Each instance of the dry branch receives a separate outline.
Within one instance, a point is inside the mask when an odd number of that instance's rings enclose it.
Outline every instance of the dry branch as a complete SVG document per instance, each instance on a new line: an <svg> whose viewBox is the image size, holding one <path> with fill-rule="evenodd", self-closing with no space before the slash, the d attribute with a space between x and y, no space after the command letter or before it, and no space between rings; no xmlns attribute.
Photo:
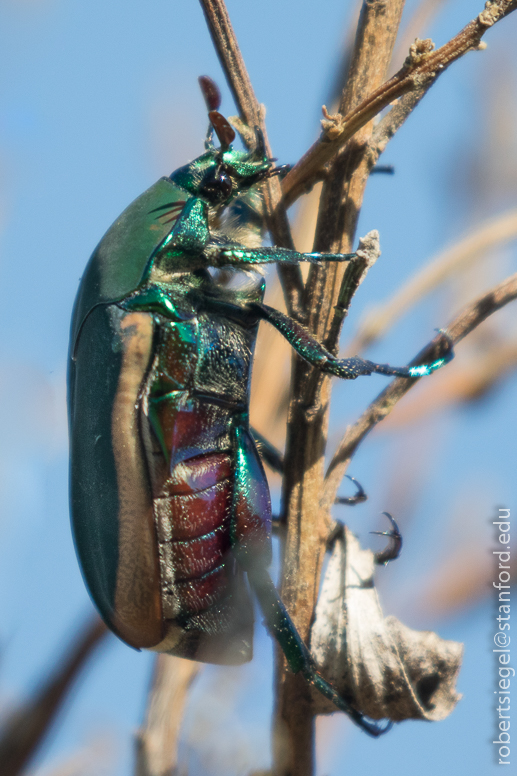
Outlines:
<svg viewBox="0 0 517 776"><path fill-rule="evenodd" d="M414 91L418 93L427 91L444 71L455 61L469 51L479 48L482 38L488 29L517 8L517 0L496 0L487 3L483 11L446 44L435 51L431 41L416 41L412 46L403 67L391 78L370 94L358 105L344 115L325 116L322 136L307 152L284 180L282 186L285 202L288 207L317 180L321 178L324 167L356 132L390 104L407 93Z"/></svg>
<svg viewBox="0 0 517 776"><path fill-rule="evenodd" d="M51 672L49 677L35 694L32 699L7 718L0 733L0 759L2 776L17 776L22 773L49 731L73 683L92 653L108 633L106 625L96 616L93 621L88 623L70 646L62 659Z"/></svg>
<svg viewBox="0 0 517 776"><path fill-rule="evenodd" d="M431 292L447 279L484 256L492 249L517 238L517 208L484 223L458 242L442 252L415 275L384 305L380 305L371 311L360 327L357 335L350 346L351 351L357 353L373 343L406 311L420 302L423 297Z"/></svg>
<svg viewBox="0 0 517 776"><path fill-rule="evenodd" d="M487 347L475 348L474 353L468 359L462 359L462 363L453 364L424 387L411 399L407 401L393 414L386 418L382 426L382 432L389 432L417 422L447 408L478 401L483 398L506 379L513 375L517 369L517 343L515 339L499 343L490 341Z"/></svg>
<svg viewBox="0 0 517 776"><path fill-rule="evenodd" d="M231 24L224 0L200 0L201 4L217 54L243 121L249 127L259 126L264 136L267 156L272 157L264 120L265 111L256 98L250 79ZM282 190L278 177L273 177L264 183L264 197L267 222L274 245L289 248L294 248L286 211L282 198ZM299 267L286 265L278 268L288 310L292 315L302 316L302 303L303 283Z"/></svg>
<svg viewBox="0 0 517 776"><path fill-rule="evenodd" d="M327 528L326 519L319 506L324 474L324 457L328 420L330 381L296 358L287 438L283 501L287 524L281 595L300 634L307 641L318 591L321 568L325 552ZM403 5L403 0L392 3L377 0L363 5L351 61L350 76L341 99L341 109L350 110L382 82L389 64ZM301 678L285 672L283 657L277 653L277 701L275 730L274 771L280 776L294 773L305 776L313 773L314 742L314 724L310 693ZM316 237L315 251L348 251L352 241L367 177L360 156L372 130L372 125L363 128L360 139L355 137L350 151L355 163L349 167L347 159L338 161L324 184ZM338 310L339 326L353 293L340 291L345 270L342 266L313 267L309 271L305 297L309 330L319 341L325 341L331 316L340 297L347 297ZM346 176L350 182L344 207L340 210L343 194L342 180Z"/></svg>
<svg viewBox="0 0 517 776"><path fill-rule="evenodd" d="M351 458L359 445L373 427L390 413L396 404L414 385L419 380L413 379L397 378L376 398L354 425L348 428L329 466L327 474L324 495L321 506L325 511L329 510L334 501L337 490L346 471ZM517 272L468 306L457 316L447 328L447 332L455 345L489 316L517 298ZM433 358L437 342L437 338L418 354L410 365L414 365L427 362Z"/></svg>
<svg viewBox="0 0 517 776"><path fill-rule="evenodd" d="M145 723L136 736L137 759L135 772L136 776L172 776L176 771L178 763L178 739L189 688L201 668L199 663L170 656L166 654L161 654L156 657L155 668L148 699Z"/></svg>

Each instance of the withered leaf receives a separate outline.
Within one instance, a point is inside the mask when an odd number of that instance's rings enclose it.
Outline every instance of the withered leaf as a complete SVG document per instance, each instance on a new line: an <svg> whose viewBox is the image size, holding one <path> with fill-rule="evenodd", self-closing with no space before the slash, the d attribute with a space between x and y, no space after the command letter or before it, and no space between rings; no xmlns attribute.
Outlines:
<svg viewBox="0 0 517 776"><path fill-rule="evenodd" d="M373 719L389 719L395 721L410 719L440 720L448 715L461 697L454 689L461 662L463 647L460 643L442 640L435 632L412 630L392 616L384 617L374 585L375 560L371 550L362 550L356 537L345 527L343 535L336 539L326 571L311 633L311 651L323 676L362 713ZM331 713L337 709L315 692L316 713Z"/></svg>

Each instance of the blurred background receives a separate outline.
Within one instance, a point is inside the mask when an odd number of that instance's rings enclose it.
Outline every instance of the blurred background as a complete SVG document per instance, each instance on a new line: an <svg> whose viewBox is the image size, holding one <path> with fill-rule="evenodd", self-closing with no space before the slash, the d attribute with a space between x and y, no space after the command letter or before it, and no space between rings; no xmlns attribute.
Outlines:
<svg viewBox="0 0 517 776"><path fill-rule="evenodd" d="M235 113L197 0L88 0L2 0L0 14L0 726L64 657L68 644L93 611L77 566L68 523L66 396L65 374L71 308L86 261L107 228L129 203L156 180L202 152L207 121L196 76L209 73L222 87L224 115ZM398 774L489 774L496 769L495 665L492 640L496 613L490 582L495 578L493 521L497 508L516 505L515 463L517 328L515 303L495 315L458 347L455 363L413 390L361 447L349 470L368 491L369 501L353 510L336 512L368 545L378 547L380 540L367 532L385 528L379 513L386 509L395 514L406 540L402 557L377 575L384 610L414 628L434 629L444 638L465 642L465 659L457 687L464 696L451 716L441 723L406 722L375 743L338 714L318 720L318 775L338 776L344 772ZM367 189L358 234L379 229L383 254L357 294L344 330L343 351L364 344L365 323L425 266L453 246L448 268L458 256L457 242L471 236L466 258L401 312L364 353L373 360L403 365L468 302L515 271L517 223L517 17L515 13L486 34L487 50L467 55L445 72L388 147L380 163L394 165L395 175L373 175ZM299 0L226 1L258 99L266 105L269 138L280 163L295 162L317 136L322 102L331 108L336 79L358 10L354 2ZM45 743L27 771L34 776L132 774L134 734L142 722L154 656L129 649L110 635L95 650ZM195 776L243 775L270 765L272 645L258 618L254 663L239 668L204 667L192 686L181 733L180 772ZM409 0L394 63L399 68L415 35L442 45L483 8L479 0ZM329 450L387 382L374 376L334 386ZM287 380L281 358L266 360L261 354L256 376L266 385L253 396L260 429L282 445L282 422L269 406L268 379ZM310 249L308 231L296 227L301 205L292 212L299 247ZM280 484L272 479L274 499Z"/></svg>

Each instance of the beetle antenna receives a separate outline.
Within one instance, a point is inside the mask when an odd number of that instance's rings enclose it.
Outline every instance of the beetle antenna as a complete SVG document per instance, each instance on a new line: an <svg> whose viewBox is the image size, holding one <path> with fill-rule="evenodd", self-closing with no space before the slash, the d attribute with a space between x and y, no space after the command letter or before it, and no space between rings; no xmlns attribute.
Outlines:
<svg viewBox="0 0 517 776"><path fill-rule="evenodd" d="M221 93L216 83L208 76L202 74L198 79L202 94L209 113L212 111L218 111L221 104ZM214 130L213 124L209 120L209 124L205 141L205 149L210 150L214 148L213 138Z"/></svg>
<svg viewBox="0 0 517 776"><path fill-rule="evenodd" d="M207 107L208 111L217 111L221 104L221 93L216 83L208 76L202 75L198 79L199 84Z"/></svg>
<svg viewBox="0 0 517 776"><path fill-rule="evenodd" d="M235 138L235 132L225 117L216 110L211 110L208 115L211 123L220 142L222 152L227 150Z"/></svg>

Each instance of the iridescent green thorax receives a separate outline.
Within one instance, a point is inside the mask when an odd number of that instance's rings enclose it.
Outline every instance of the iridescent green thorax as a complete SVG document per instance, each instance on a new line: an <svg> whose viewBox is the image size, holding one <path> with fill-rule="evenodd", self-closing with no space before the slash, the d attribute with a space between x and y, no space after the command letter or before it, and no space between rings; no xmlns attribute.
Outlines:
<svg viewBox="0 0 517 776"><path fill-rule="evenodd" d="M179 168L170 175L170 180L193 195L197 195L202 181L207 172L211 170L215 170L219 162L214 149L207 152L190 163Z"/></svg>
<svg viewBox="0 0 517 776"><path fill-rule="evenodd" d="M247 190L265 177L273 164L268 158L257 152L249 152L234 150L231 145L224 151L214 148L210 148L201 156L177 170L170 176L170 180L194 196L203 198L210 202L211 198L208 192L208 187L222 173L230 179L232 183L231 190L226 199L227 203L237 194Z"/></svg>
<svg viewBox="0 0 517 776"><path fill-rule="evenodd" d="M264 156L256 157L254 153L250 154L246 152L235 151L231 147L222 154L223 162L230 167L243 185L239 185L241 190L246 187L245 182L250 179L250 186L254 182L257 176L261 176L268 172L272 164L268 158Z"/></svg>

